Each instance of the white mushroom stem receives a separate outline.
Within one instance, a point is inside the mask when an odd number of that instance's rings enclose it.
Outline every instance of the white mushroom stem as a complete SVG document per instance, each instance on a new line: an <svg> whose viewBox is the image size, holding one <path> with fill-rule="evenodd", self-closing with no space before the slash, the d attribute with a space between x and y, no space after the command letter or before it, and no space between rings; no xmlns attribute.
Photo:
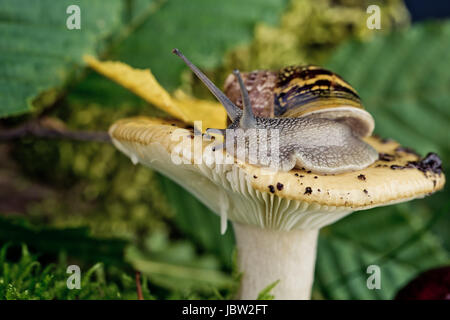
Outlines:
<svg viewBox="0 0 450 320"><path fill-rule="evenodd" d="M237 243L238 263L239 270L243 273L241 281L241 285L238 299L256 299L259 293L270 284L277 280L281 280L271 292L277 299L296 299L305 300L310 298L314 275L318 230L298 230L284 231L265 229L237 223L233 223Z"/></svg>

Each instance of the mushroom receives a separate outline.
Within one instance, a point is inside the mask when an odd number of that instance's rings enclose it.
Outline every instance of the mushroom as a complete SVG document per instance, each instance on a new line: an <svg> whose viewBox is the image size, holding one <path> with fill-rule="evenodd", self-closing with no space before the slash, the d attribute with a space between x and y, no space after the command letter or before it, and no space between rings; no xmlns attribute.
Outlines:
<svg viewBox="0 0 450 320"><path fill-rule="evenodd" d="M183 122L141 117L119 120L111 126L109 132L115 146L129 157L135 163L140 163L156 170L172 179L194 195L222 219L222 232L225 232L227 218L232 222L237 244L239 270L243 272L239 295L239 299L256 299L260 291L273 282L279 280L273 291L275 299L309 299L313 281L318 232L322 227L331 224L352 212L406 201L423 197L443 188L445 181L439 157L432 153L423 158L391 140L385 141L373 136L364 140L379 152L380 159L365 169L333 175L318 174L299 169L283 172L274 172L230 158L225 151L213 149L217 142L207 140Z"/></svg>
<svg viewBox="0 0 450 320"><path fill-rule="evenodd" d="M337 174L316 173L303 169L295 168L289 171L275 171L248 163L241 159L233 157L222 149L219 139L211 141L210 135L201 135L201 128L195 126L195 130L186 122L143 117L119 120L110 127L109 133L115 146L129 157L133 163L140 163L158 171L172 179L194 195L209 208L221 217L221 232L225 233L228 219L232 222L236 239L239 269L242 273L239 299L256 299L260 291L279 280L273 291L275 299L309 299L313 282L318 233L320 229L344 217L352 212L406 201L423 197L443 188L445 180L439 157L432 152L422 159L415 153L392 140L386 141L374 136L362 138L373 152L379 152L378 160L363 168ZM193 70L223 104L229 108L228 98L218 89L194 66L188 63Z"/></svg>

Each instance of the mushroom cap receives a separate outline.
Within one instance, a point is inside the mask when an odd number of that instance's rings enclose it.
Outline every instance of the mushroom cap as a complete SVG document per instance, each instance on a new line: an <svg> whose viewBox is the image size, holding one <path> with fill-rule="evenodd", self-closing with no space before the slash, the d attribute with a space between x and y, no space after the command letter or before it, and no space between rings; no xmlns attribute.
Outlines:
<svg viewBox="0 0 450 320"><path fill-rule="evenodd" d="M194 195L215 213L222 215L222 222L227 218L236 222L280 230L303 229L318 229L333 222L354 211L401 202L423 197L443 188L445 181L445 177L440 167L440 160L434 153L422 160L410 149L401 147L397 142L390 140L386 141L374 136L363 139L378 151L380 155L379 160L362 170L333 175L321 175L308 171L295 169L288 172L272 172L264 168L240 162L236 159L231 159L230 163L217 162L213 155L222 154L223 158L230 157L223 150L211 151L214 142L202 140L202 136L194 136L193 130L181 121L139 117L120 120L112 125L109 132L116 147L132 159L133 163L141 163L158 171L172 179ZM173 160L174 155L182 164L176 164ZM201 149L202 153L194 152Z"/></svg>

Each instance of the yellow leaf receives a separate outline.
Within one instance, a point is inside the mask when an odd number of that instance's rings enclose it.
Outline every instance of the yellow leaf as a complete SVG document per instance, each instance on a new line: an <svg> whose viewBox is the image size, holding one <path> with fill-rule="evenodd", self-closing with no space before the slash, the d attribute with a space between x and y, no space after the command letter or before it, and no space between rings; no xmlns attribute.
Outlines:
<svg viewBox="0 0 450 320"><path fill-rule="evenodd" d="M196 121L202 121L202 128L203 132L207 128L225 128L227 116L225 110L219 103L190 97L180 91L176 92L175 97L171 96L158 82L149 69L135 69L124 63L112 61L100 61L91 56L85 56L84 59L87 64L96 71L131 91L148 102L175 117L187 123L192 124Z"/></svg>

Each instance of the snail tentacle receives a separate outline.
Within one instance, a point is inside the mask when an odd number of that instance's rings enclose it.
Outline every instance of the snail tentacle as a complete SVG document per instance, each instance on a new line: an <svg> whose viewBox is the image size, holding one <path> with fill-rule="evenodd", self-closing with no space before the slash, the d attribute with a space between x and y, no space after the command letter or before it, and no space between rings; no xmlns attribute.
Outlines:
<svg viewBox="0 0 450 320"><path fill-rule="evenodd" d="M237 69L233 71L234 74L238 80L240 88L242 98L243 102L243 112L242 116L240 120L240 127L243 128L254 128L256 124L255 116L254 115L252 110L252 106L250 100L248 92L245 86L242 78L239 71Z"/></svg>
<svg viewBox="0 0 450 320"><path fill-rule="evenodd" d="M206 75L187 59L178 49L173 49L172 52L182 59L185 63L196 75L207 87L210 91L221 103L225 108L230 118L233 122L240 113L240 110L227 96L208 79Z"/></svg>

